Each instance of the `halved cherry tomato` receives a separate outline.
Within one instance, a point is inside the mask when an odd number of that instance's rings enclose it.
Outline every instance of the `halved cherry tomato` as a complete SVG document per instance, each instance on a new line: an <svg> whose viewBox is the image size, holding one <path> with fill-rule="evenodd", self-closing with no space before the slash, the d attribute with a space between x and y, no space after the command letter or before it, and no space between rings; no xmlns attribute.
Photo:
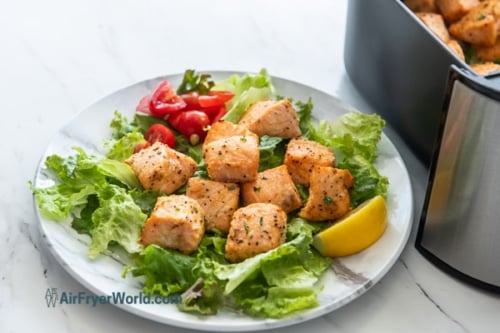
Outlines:
<svg viewBox="0 0 500 333"><path fill-rule="evenodd" d="M235 94L234 93L230 91L212 90L208 92L209 97L210 96L217 96L217 97L225 102L229 101L230 100L234 97Z"/></svg>
<svg viewBox="0 0 500 333"><path fill-rule="evenodd" d="M227 108L226 110L225 106L221 106L223 107L219 108L218 112L216 113L211 117L210 116L211 122L212 124L216 122L217 122L222 119L227 112Z"/></svg>
<svg viewBox="0 0 500 333"><path fill-rule="evenodd" d="M206 113L202 111L196 110L190 110L174 114L168 117L168 121L172 126L174 128L178 131L193 145L195 145L203 141L207 133L208 128L211 123L210 119Z"/></svg>
<svg viewBox="0 0 500 333"><path fill-rule="evenodd" d="M226 102L230 100L234 97L234 93L233 93L229 91L210 91L209 90L208 95L203 95L199 96L198 101L200 105L202 108L219 107L223 106Z"/></svg>
<svg viewBox="0 0 500 333"><path fill-rule="evenodd" d="M222 108L224 108L224 105L220 106L205 108L201 109L201 111L205 112L208 116L210 119L212 123L213 121L213 120Z"/></svg>
<svg viewBox="0 0 500 333"><path fill-rule="evenodd" d="M148 129L145 134L145 138L151 145L157 141L159 141L167 145L172 148L175 148L175 136L169 128L162 124L157 123L152 125Z"/></svg>
<svg viewBox="0 0 500 333"><path fill-rule="evenodd" d="M139 102L139 103L136 108L136 111L141 112L147 114L151 114L149 104L150 106L150 95L147 95L143 96Z"/></svg>
<svg viewBox="0 0 500 333"><path fill-rule="evenodd" d="M177 94L168 81L164 80L160 82L152 93L150 97L149 107L150 111L154 116L163 118L168 115L178 112L186 107L186 102L179 96Z"/></svg>
<svg viewBox="0 0 500 333"><path fill-rule="evenodd" d="M199 95L197 92L191 92L183 94L182 93L181 97L184 101L186 103L186 107L183 109L187 111L190 110L198 110L202 109L198 101Z"/></svg>
<svg viewBox="0 0 500 333"><path fill-rule="evenodd" d="M142 150L143 149L147 148L151 146L151 143L148 141L143 141L145 142L137 143L134 149L134 153L136 153Z"/></svg>

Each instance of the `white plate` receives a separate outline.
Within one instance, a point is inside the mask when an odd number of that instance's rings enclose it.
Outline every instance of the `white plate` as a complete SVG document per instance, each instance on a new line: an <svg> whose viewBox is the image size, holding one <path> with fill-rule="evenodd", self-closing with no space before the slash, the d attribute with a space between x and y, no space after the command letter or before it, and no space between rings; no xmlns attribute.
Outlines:
<svg viewBox="0 0 500 333"><path fill-rule="evenodd" d="M401 156L387 137L383 134L377 165L380 173L388 177L390 182L388 195L389 225L382 238L369 248L359 254L335 260L331 268L327 270L320 282L325 286L319 297L319 306L289 318L277 320L273 319L255 319L242 314L223 311L216 315L203 318L178 311L175 305L127 304L114 304L126 311L148 319L171 325L208 331L253 331L291 325L324 315L346 304L362 295L385 275L398 258L408 240L413 219L413 202L410 178ZM39 188L52 183L44 171L43 163L47 156L55 153L65 156L71 154L73 146L80 146L93 153L103 153L103 140L110 137L109 124L114 111L118 110L132 119L135 107L141 97L151 91L161 79L166 79L175 86L179 85L183 75L179 74L152 79L138 83L120 90L100 100L79 113L76 118L58 132L42 158L34 180L34 185ZM103 255L94 261L87 258L88 237L79 235L67 225L44 220L34 205L39 219L42 233L51 251L63 267L78 281L98 296L110 295L114 292L124 292L128 295L139 295L141 288L140 280L128 277L124 280L121 276L125 259ZM308 86L280 78L272 78L277 92L281 95L305 101L311 96L313 100L315 117L321 119L334 119L342 114L353 110L338 99ZM212 77L217 80L227 77L234 72L211 71Z"/></svg>

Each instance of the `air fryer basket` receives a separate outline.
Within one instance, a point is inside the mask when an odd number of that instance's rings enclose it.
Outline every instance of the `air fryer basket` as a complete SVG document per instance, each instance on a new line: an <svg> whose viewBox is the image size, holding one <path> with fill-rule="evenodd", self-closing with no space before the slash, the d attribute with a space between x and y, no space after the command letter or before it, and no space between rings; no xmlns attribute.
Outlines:
<svg viewBox="0 0 500 333"><path fill-rule="evenodd" d="M349 0L348 9L344 58L347 73L356 87L378 113L382 115L396 130L427 166L430 162L439 124L440 116L444 102L444 93L451 64L461 67L469 66L446 47L401 1L391 0Z"/></svg>

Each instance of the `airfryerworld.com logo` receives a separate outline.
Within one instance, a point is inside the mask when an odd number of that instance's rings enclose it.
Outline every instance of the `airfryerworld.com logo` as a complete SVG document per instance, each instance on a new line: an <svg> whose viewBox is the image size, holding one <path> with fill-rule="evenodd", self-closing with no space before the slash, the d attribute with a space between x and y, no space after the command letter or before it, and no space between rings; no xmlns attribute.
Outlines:
<svg viewBox="0 0 500 333"><path fill-rule="evenodd" d="M120 292L112 292L111 295L97 295L84 291L73 292L63 291L59 291L58 288L51 287L46 289L45 300L48 307L54 307L59 304L60 305L70 304L68 305L80 304L89 305L94 307L101 304L116 304L120 305L129 304L178 304L182 302L182 298L181 295L170 295L166 296L145 294L141 292L136 295L130 295L122 291Z"/></svg>

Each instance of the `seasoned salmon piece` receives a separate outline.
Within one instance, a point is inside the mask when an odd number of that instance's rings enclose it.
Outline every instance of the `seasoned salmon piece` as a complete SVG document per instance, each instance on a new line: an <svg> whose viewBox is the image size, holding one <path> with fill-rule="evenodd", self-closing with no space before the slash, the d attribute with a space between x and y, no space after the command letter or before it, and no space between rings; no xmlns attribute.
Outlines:
<svg viewBox="0 0 500 333"><path fill-rule="evenodd" d="M193 175L197 167L197 163L192 158L177 151L160 142L155 142L153 145L138 152L129 157L125 162L130 165L142 185L145 189L158 190L166 194L172 193L186 183L189 178Z"/></svg>
<svg viewBox="0 0 500 333"><path fill-rule="evenodd" d="M458 21L450 25L449 30L451 35L458 39L475 45L486 46L486 47L494 45L497 39L500 28L500 1L489 1L483 1Z"/></svg>
<svg viewBox="0 0 500 333"><path fill-rule="evenodd" d="M239 198L240 188L237 183L228 183L220 182L194 177L188 180L187 186L186 195L198 201L204 210L205 216L205 230L213 230L217 229L225 233L229 231L230 222L234 213L239 206Z"/></svg>
<svg viewBox="0 0 500 333"><path fill-rule="evenodd" d="M462 47L458 41L452 38L450 38L446 43L447 46L463 61L465 61L465 55L463 51Z"/></svg>
<svg viewBox="0 0 500 333"><path fill-rule="evenodd" d="M207 137L210 140L203 142L203 156L210 179L223 182L243 182L256 180L259 164L259 137L254 133L245 128L224 121L215 123L209 131ZM227 131L228 135L223 135L223 131Z"/></svg>
<svg viewBox="0 0 500 333"><path fill-rule="evenodd" d="M437 12L437 8L435 2L435 0L404 0L404 3L414 12Z"/></svg>
<svg viewBox="0 0 500 333"><path fill-rule="evenodd" d="M309 178L314 165L330 166L334 166L335 162L335 156L333 151L317 142L301 138L296 139L292 139L288 144L285 156L284 162L295 183L308 186L309 184Z"/></svg>
<svg viewBox="0 0 500 333"><path fill-rule="evenodd" d="M256 180L252 182L241 183L242 197L243 205L247 205L258 202L271 203L278 205L287 213L297 209L302 205L301 199L294 183L289 173L286 165L281 165L281 166L263 171L259 173Z"/></svg>
<svg viewBox="0 0 500 333"><path fill-rule="evenodd" d="M155 244L161 247L176 250L186 254L191 253L197 249L203 237L205 229L204 214L203 208L196 200L184 195L159 196L150 217L147 220L143 228L141 236L141 243L146 246L150 244Z"/></svg>
<svg viewBox="0 0 500 333"><path fill-rule="evenodd" d="M232 136L242 136L251 134L252 132L245 127L236 125L228 121L221 120L212 125L205 138L204 143L207 144L214 141Z"/></svg>
<svg viewBox="0 0 500 333"><path fill-rule="evenodd" d="M500 64L499 64L492 62L487 62L483 63L470 64L471 67L477 74L482 75L487 75L494 72L499 71L500 71Z"/></svg>
<svg viewBox="0 0 500 333"><path fill-rule="evenodd" d="M423 12L418 12L414 14L434 33L434 34L443 41L446 42L450 39L450 36L444 20L443 16L437 13Z"/></svg>
<svg viewBox="0 0 500 333"><path fill-rule="evenodd" d="M284 99L279 101L273 101L269 100L263 101L259 101L251 105L239 121L239 124L249 129L253 132L260 136L266 135L271 136L285 138L293 138L301 136L301 131L299 127L299 121L296 110L288 99Z"/></svg>
<svg viewBox="0 0 500 333"><path fill-rule="evenodd" d="M495 62L499 60L500 60L500 39L498 39L493 46L481 47L476 47L475 49L477 57L482 60L486 62Z"/></svg>
<svg viewBox="0 0 500 333"><path fill-rule="evenodd" d="M299 216L312 221L323 221L336 219L346 214L350 209L350 199L349 190L354 184L354 179L348 170L338 169L333 167L315 166L311 174L309 193L309 197L304 207L299 212Z"/></svg>
<svg viewBox="0 0 500 333"><path fill-rule="evenodd" d="M468 13L471 9L480 4L481 0L436 0L436 6L441 14L443 15L446 21L451 22L455 21L459 19Z"/></svg>
<svg viewBox="0 0 500 333"><path fill-rule="evenodd" d="M240 208L234 213L226 243L225 250L225 256L228 261L233 262L239 262L277 247L285 242L287 219L286 213L279 207L273 204L265 203L256 203Z"/></svg>

